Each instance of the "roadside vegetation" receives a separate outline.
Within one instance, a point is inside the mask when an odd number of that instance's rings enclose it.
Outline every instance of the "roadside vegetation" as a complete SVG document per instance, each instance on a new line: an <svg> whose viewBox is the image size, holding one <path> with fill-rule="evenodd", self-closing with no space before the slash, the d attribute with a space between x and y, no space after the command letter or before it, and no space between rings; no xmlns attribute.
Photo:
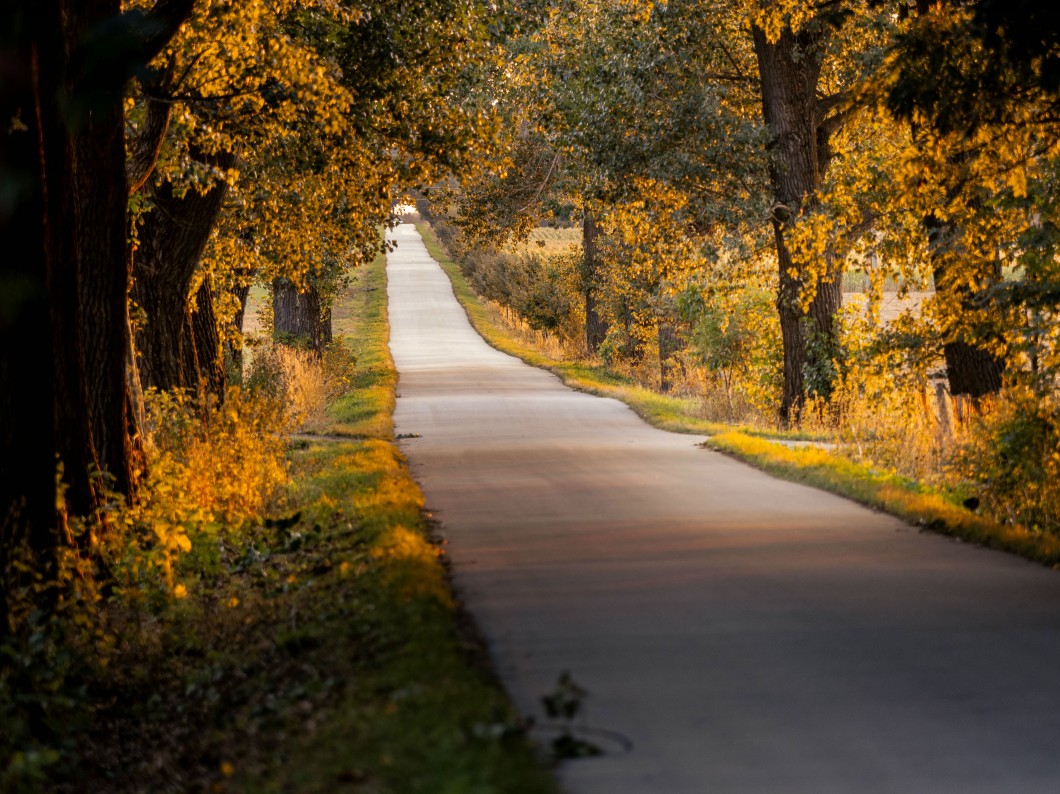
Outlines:
<svg viewBox="0 0 1060 794"><path fill-rule="evenodd" d="M482 664L483 651L461 627L463 619L449 589L442 550L432 542L422 512L422 497L392 439L395 374L389 355L384 262L381 257L355 273L333 306L337 339L324 356L258 339L243 390L230 392L223 408L158 397L150 399L149 480L137 509L113 506L106 523L95 527L111 585L102 590L75 568L65 572L71 592L54 616L29 611L3 645L0 678L0 791L218 791L527 792L554 792L554 783L524 736L519 717Z"/></svg>

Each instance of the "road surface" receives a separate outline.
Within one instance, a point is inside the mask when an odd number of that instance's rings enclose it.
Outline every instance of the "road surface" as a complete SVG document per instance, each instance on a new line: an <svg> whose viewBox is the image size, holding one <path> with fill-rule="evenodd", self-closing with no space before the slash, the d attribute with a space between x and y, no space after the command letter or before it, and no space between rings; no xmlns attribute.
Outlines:
<svg viewBox="0 0 1060 794"><path fill-rule="evenodd" d="M571 794L836 793L1060 792L1060 575L1011 556L929 534L838 497L775 479L696 444L702 439L651 429L621 403L568 390L556 377L493 350L472 331L442 271L428 256L414 227L405 224L391 234L399 244L388 263L392 354L400 374L395 432L416 435L401 444L448 541L456 587L486 637L499 674L521 712L543 718L539 701L566 669L588 692L583 723L626 736L633 749L606 741L607 756L563 763L559 779Z"/></svg>

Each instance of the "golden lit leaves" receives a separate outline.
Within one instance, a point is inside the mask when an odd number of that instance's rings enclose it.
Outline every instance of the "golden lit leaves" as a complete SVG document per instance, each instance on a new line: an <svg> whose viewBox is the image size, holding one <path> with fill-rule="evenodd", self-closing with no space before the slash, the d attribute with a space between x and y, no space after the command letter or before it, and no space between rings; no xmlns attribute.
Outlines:
<svg viewBox="0 0 1060 794"><path fill-rule="evenodd" d="M770 42L777 42L785 29L798 32L818 16L818 3L807 0L741 0L747 8L748 26L754 25L762 30Z"/></svg>
<svg viewBox="0 0 1060 794"><path fill-rule="evenodd" d="M408 599L431 598L448 607L452 605L452 599L438 565L439 549L427 541L421 532L398 525L389 529L382 537L372 552L378 564L382 564L388 583Z"/></svg>
<svg viewBox="0 0 1060 794"><path fill-rule="evenodd" d="M197 406L181 393L149 393L147 401L148 422L144 445L148 463L147 476L141 487L141 498L129 514L134 524L148 528L154 540L148 546L156 548L147 563L160 568L170 588L174 588L173 562L192 549L191 534L205 531L217 521L236 525L262 514L288 480L281 412L261 398L249 398L233 388L228 394L224 406Z"/></svg>

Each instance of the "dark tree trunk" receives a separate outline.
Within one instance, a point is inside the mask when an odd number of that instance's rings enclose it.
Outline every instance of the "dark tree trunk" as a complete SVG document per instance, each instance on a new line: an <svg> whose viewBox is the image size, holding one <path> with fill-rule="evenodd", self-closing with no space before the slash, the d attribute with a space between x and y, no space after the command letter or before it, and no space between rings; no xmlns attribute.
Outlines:
<svg viewBox="0 0 1060 794"><path fill-rule="evenodd" d="M597 306L597 273L599 264L597 242L599 230L592 213L586 212L583 221L583 244L582 281L585 304L586 340L586 350L588 355L592 356L596 355L607 334L607 325L600 316Z"/></svg>
<svg viewBox="0 0 1060 794"><path fill-rule="evenodd" d="M0 305L0 641L11 629L12 591L25 582L12 562L22 551L31 555L23 561L39 571L45 581L54 579L59 538L56 512L54 406L54 355L47 280L50 226L44 198L48 187L43 178L43 164L63 154L55 139L41 140L37 110L51 122L54 106L40 107L42 97L54 97L58 87L57 71L62 55L59 12L53 5L29 1L4 5L0 11L0 50L5 53L5 76L0 82L0 119L19 119L23 127L11 126L0 139L0 183L12 194L0 204Z"/></svg>
<svg viewBox="0 0 1060 794"><path fill-rule="evenodd" d="M152 208L144 217L139 231L140 245L134 258L134 299L147 316L136 343L143 385L163 390L182 388L221 395L223 390L223 364L215 327L211 338L205 327L206 316L213 317L212 295L209 286L199 288L203 298L198 321L192 316L189 293L201 256L220 212L227 192L227 184L219 181L202 194L193 189L181 196L175 195L172 184L167 182L151 187ZM222 153L210 159L210 163L222 169L230 168L237 160L232 153ZM217 382L216 372L222 372L220 387Z"/></svg>
<svg viewBox="0 0 1060 794"><path fill-rule="evenodd" d="M982 347L967 341L951 327L943 330L944 338L943 348L950 394L976 398L1000 391L1005 363ZM947 250L957 231L951 223L942 221L930 214L925 220L933 264L933 273L936 291L962 311L975 312L973 290L968 285L955 283L951 262L947 261L951 255ZM1001 279L1000 265L992 262L989 266L989 272L981 274L985 283L998 283Z"/></svg>
<svg viewBox="0 0 1060 794"><path fill-rule="evenodd" d="M965 395L975 398L998 392L1001 388L1004 369L1004 362L981 347L959 340L944 343L944 352L949 386L951 395Z"/></svg>
<svg viewBox="0 0 1060 794"><path fill-rule="evenodd" d="M291 282L284 279L275 279L273 283L274 337L279 342L305 347L320 354L333 338L330 306L323 300L315 283L310 280L301 293Z"/></svg>
<svg viewBox="0 0 1060 794"><path fill-rule="evenodd" d="M130 193L135 193L143 186L154 170L169 126L173 104L165 96L172 82L175 68L175 60L170 60L166 69L158 73L151 73L141 78L141 84L147 97L145 119L137 137L131 143L126 168L127 187Z"/></svg>
<svg viewBox="0 0 1060 794"><path fill-rule="evenodd" d="M4 77L0 84L0 113L6 126L0 147L0 179L7 200L0 202L0 241L5 252L0 270L0 607L0 633L10 629L11 587L20 584L11 564L16 552L45 582L54 581L58 547L68 540L56 497L56 454L63 470L65 513L88 517L104 504L103 484L128 496L133 490L130 401L125 368L129 345L127 307L128 277L123 99L124 86L135 65L143 65L159 51L191 10L193 0L161 0L148 14L122 14L119 0L13 1L4 4L0 16ZM100 481L101 470L111 475L108 483Z"/></svg>
<svg viewBox="0 0 1060 794"><path fill-rule="evenodd" d="M206 392L219 398L223 398L226 382L226 375L223 363L223 354L214 307L213 291L210 278L206 276L195 293L194 306L186 313L187 321L184 333L185 344L184 379L187 383L196 382Z"/></svg>
<svg viewBox="0 0 1060 794"><path fill-rule="evenodd" d="M657 336L660 373L660 391L669 392L673 386L673 379L671 375L672 366L669 361L680 348L680 338L675 327L671 324L660 321L658 325Z"/></svg>
<svg viewBox="0 0 1060 794"><path fill-rule="evenodd" d="M127 354L130 346L128 314L130 263L126 242L128 232L123 99L124 87L135 66L145 64L158 53L190 13L194 0L159 0L147 15L121 14L120 0L62 0L59 4L65 42L65 96L57 96L56 128L66 139L61 181L45 176L50 203L55 201L57 223L50 234L56 246L50 273L56 357L56 439L66 483L66 508L73 515L87 515L105 501L104 487L130 497L134 489L134 415L126 373ZM109 477L102 483L97 476L102 471Z"/></svg>
<svg viewBox="0 0 1060 794"><path fill-rule="evenodd" d="M127 222L126 207L128 193L125 179L124 127L121 98L90 109L72 138L70 170L73 175L69 217L75 218L71 232L77 263L62 278L72 278L76 285L77 337L61 347L70 379L57 397L61 458L79 471L70 473L70 502L75 513L83 514L89 506L89 493L79 481L81 466L94 463L112 479L105 485L125 494L132 489L132 451L129 433L130 399L125 376L126 352L129 346L128 319L129 262L126 247ZM72 3L82 14L89 5L96 5L96 14L82 22L82 29L119 11L119 3ZM78 451L94 446L94 457ZM87 414L77 402L82 396L88 407ZM88 423L88 439L82 436ZM69 440L64 450L62 440Z"/></svg>
<svg viewBox="0 0 1060 794"><path fill-rule="evenodd" d="M820 181L831 157L828 142L831 128L823 122L817 88L821 67L821 46L811 35L785 29L778 40L771 43L761 29L754 27L753 38L759 66L764 120L770 132L770 175L774 199L772 222L776 241L779 276L777 307L780 318L784 357L784 381L781 405L781 420L786 423L797 421L809 387L827 397L829 391L832 360L837 350L834 317L841 304L841 283L837 257L828 257L824 277L812 285L813 298L808 311L803 309L801 297L810 277L806 264L794 261L786 237L799 216L814 207Z"/></svg>

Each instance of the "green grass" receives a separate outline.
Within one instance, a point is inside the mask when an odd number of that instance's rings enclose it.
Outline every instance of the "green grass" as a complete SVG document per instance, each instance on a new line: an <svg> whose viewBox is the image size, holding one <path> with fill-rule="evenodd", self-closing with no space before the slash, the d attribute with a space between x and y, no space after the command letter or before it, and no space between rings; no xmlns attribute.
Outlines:
<svg viewBox="0 0 1060 794"><path fill-rule="evenodd" d="M385 259L381 255L371 266L354 272L349 288L333 306L333 332L349 346L357 359L357 373L349 393L329 407L329 415L334 423L330 432L339 435L391 440L393 436L392 416L397 378L387 345L389 330L386 309Z"/></svg>
<svg viewBox="0 0 1060 794"><path fill-rule="evenodd" d="M706 445L750 463L773 475L826 490L882 510L930 530L988 547L1004 550L1052 566L1060 566L1060 538L1047 533L1033 531L1017 525L1002 524L972 512L950 501L944 494L917 483L852 461L823 449L811 446L792 448L749 436L736 430L711 436Z"/></svg>
<svg viewBox="0 0 1060 794"><path fill-rule="evenodd" d="M917 483L885 474L815 446L790 447L775 440L820 440L800 432L781 433L712 422L695 416L695 401L661 394L608 371L605 367L584 362L554 360L516 340L506 329L497 326L434 235L428 223L416 224L431 255L436 259L453 282L454 292L477 331L494 347L557 374L568 385L587 392L622 400L647 422L664 430L710 436L707 445L766 471L775 476L820 488L887 512L924 527L974 543L1011 552L1048 565L1060 566L1060 538L1009 524L1002 524L958 506L944 494Z"/></svg>

